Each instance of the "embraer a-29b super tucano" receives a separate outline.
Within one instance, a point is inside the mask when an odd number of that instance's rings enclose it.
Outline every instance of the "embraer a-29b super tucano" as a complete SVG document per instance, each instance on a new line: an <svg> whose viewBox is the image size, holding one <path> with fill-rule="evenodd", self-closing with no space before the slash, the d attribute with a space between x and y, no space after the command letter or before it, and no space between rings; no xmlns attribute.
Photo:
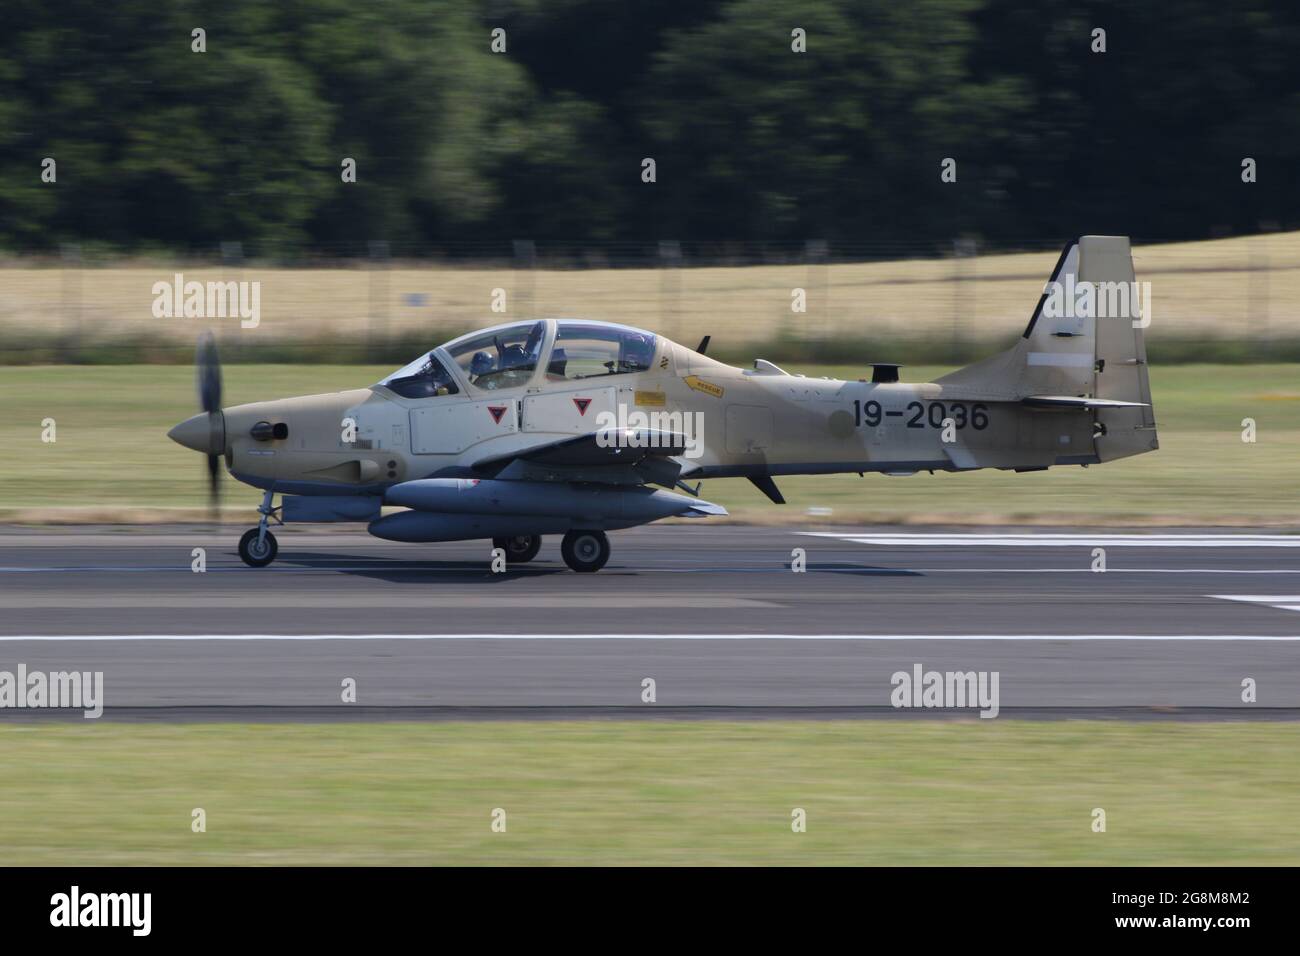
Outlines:
<svg viewBox="0 0 1300 956"><path fill-rule="evenodd" d="M238 549L246 564L265 567L278 553L270 522L364 521L376 537L409 543L491 538L511 562L534 558L545 534L562 534L564 561L575 571L597 571L609 558L608 532L671 517L726 515L724 508L698 498L688 480L746 477L776 503L784 503L774 479L783 475L879 472L892 475L995 468L1020 472L1104 462L1157 449L1142 328L1129 244L1123 237L1084 237L1066 246L1022 338L1009 350L928 383L901 383L894 364L874 364L871 380L844 381L789 374L765 360L744 371L706 357L707 338L694 350L638 328L581 319L547 319L506 324L456 338L366 389L221 407L221 375L211 338L200 345L198 367L201 413L172 428L170 438L207 456L214 490L221 456L233 477L264 491L259 526L245 533ZM382 505L407 509L381 516Z"/></svg>

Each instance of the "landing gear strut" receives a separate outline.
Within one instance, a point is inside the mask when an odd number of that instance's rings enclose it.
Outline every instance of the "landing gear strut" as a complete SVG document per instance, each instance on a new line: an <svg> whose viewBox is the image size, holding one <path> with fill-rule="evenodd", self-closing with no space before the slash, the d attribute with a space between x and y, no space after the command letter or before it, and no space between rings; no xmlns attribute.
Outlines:
<svg viewBox="0 0 1300 956"><path fill-rule="evenodd" d="M571 530L564 535L561 547L562 556L566 564L576 572L594 572L600 570L606 563L610 555L610 546L606 535L601 531Z"/></svg>
<svg viewBox="0 0 1300 956"><path fill-rule="evenodd" d="M276 513L280 510L271 506L273 491L267 491L258 510L262 516L257 527L249 530L241 537L238 548L241 559L250 567L263 567L270 564L278 554L278 544L275 537L268 529L269 521L274 518L278 524L283 524Z"/></svg>
<svg viewBox="0 0 1300 956"><path fill-rule="evenodd" d="M524 536L498 537L493 539L493 547L502 549L505 553L508 564L525 563L536 557L540 550L542 540L540 535L522 535Z"/></svg>

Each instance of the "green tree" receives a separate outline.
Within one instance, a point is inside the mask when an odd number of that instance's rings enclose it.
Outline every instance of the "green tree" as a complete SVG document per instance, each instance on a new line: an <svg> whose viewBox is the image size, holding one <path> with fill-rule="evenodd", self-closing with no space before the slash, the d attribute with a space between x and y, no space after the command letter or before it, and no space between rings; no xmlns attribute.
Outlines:
<svg viewBox="0 0 1300 956"><path fill-rule="evenodd" d="M686 234L770 238L901 236L938 224L950 235L973 222L988 190L995 186L997 147L1008 122L1025 104L1025 92L1017 82L1000 77L975 83L966 62L977 35L969 17L975 0L924 0L904 5L886 1L814 0L789 9L756 0L734 0L708 25L671 35L641 91L647 154L659 158L660 217ZM957 158L959 182L979 185L948 189L940 183L940 161L946 157ZM792 30L805 30L807 52L793 52Z"/></svg>

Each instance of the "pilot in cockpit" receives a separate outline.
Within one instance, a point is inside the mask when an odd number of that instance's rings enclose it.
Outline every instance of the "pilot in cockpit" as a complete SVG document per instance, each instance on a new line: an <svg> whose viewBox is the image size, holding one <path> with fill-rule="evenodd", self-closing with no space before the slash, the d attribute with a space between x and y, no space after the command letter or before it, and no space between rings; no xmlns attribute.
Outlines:
<svg viewBox="0 0 1300 956"><path fill-rule="evenodd" d="M486 389L493 389L497 387L495 379L488 377L497 371L496 361L485 351L477 351L471 361L469 372L472 383Z"/></svg>

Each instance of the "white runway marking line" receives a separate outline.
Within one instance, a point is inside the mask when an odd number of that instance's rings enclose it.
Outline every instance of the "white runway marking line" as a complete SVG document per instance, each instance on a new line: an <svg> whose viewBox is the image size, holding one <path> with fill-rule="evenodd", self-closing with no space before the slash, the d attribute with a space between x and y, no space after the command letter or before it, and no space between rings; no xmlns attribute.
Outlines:
<svg viewBox="0 0 1300 956"><path fill-rule="evenodd" d="M352 595L331 593L239 593L125 594L97 592L77 594L0 595L0 609L174 609L197 608L213 610L228 610L238 608L276 608L364 610L368 607ZM415 594L386 592L378 600L384 608L443 609L502 609L543 610L590 608L593 598L588 594L502 594L494 588L491 593L429 593ZM662 609L667 599L677 609L771 609L783 606L770 601L719 594L678 595L607 593L600 595L600 607L611 609Z"/></svg>
<svg viewBox="0 0 1300 956"><path fill-rule="evenodd" d="M402 633L388 634L215 634L193 635L161 634L114 635L0 635L0 642L52 642L201 641L423 641L507 640L528 641L574 640L587 641L773 641L922 642L1126 642L1143 641L1166 642L1300 642L1300 635L1119 635L1097 634L1073 635L1048 634L1036 635L997 635L891 634L869 635L821 634L710 633L706 634L574 634L561 632L552 634L538 633L511 634L495 633L429 634Z"/></svg>
<svg viewBox="0 0 1300 956"><path fill-rule="evenodd" d="M206 574L309 575L375 572L425 574L463 574L476 571L487 573L487 564L481 563L431 566L378 562L370 565L352 565L314 564L310 566L291 565L253 569L237 563L209 566ZM1075 567L1052 568L1030 567L1019 568L965 567L901 567L827 568L815 560L809 567L811 573L860 574L864 576L963 574L1004 574L1017 576L1032 574L1096 574L1085 564ZM764 565L734 566L656 567L610 564L609 571L642 574L789 574L788 561L778 561ZM0 574L94 573L172 573L189 575L195 573L187 566L17 566L0 568ZM1105 573L1113 575L1131 574L1286 575L1300 574L1300 567L1287 569L1225 568L1135 568L1109 567ZM524 568L510 568L511 573L534 577L557 570L556 565L539 562Z"/></svg>
<svg viewBox="0 0 1300 956"><path fill-rule="evenodd" d="M318 572L368 572L381 571L400 572L404 571L462 573L469 571L487 571L489 566L487 562L448 566L431 566L381 563L340 567L335 565L309 566L286 565L281 567L250 568L240 563L233 562L224 566L209 566L205 573L235 573L264 575ZM170 565L166 566L82 566L0 567L0 573L147 573L168 572L194 574L191 567Z"/></svg>
<svg viewBox="0 0 1300 956"><path fill-rule="evenodd" d="M466 563L452 566L431 566L383 563L341 566L331 564L293 565L252 569L236 562L226 566L209 566L205 573L246 574L268 575L272 574L319 575L330 573L357 573L372 572L464 575L471 572L491 573L487 562ZM788 562L775 561L766 565L714 567L701 566L671 568L610 564L607 569L612 572L634 572L639 574L718 573L789 573ZM163 573L193 574L191 567L169 566L152 567L140 566L93 567L71 566L47 566L43 567L0 567L0 574L91 573ZM526 566L507 567L508 572L534 577L559 570L558 565L539 562ZM865 573L887 574L908 572L913 569L870 568L861 570ZM1062 571L1076 571L1080 569L1058 569ZM982 569L961 569L977 571Z"/></svg>
<svg viewBox="0 0 1300 956"><path fill-rule="evenodd" d="M1101 546L1124 547L1207 548L1300 548L1300 535L1224 534L1084 534L916 533L797 532L802 535L833 538L853 543L889 546L937 546L1036 547Z"/></svg>
<svg viewBox="0 0 1300 956"><path fill-rule="evenodd" d="M1269 606L1276 609L1295 611L1300 611L1300 596L1295 596L1221 595L1207 595L1208 597L1225 600L1250 603Z"/></svg>

